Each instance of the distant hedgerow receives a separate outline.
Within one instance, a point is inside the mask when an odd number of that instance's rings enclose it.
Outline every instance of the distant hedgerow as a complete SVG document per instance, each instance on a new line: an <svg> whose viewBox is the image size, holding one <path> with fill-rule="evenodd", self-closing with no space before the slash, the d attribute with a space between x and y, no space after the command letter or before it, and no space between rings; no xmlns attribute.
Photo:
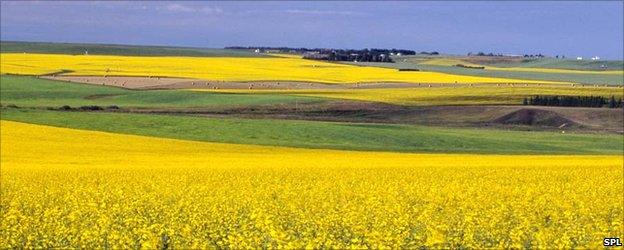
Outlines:
<svg viewBox="0 0 624 250"><path fill-rule="evenodd" d="M614 96L608 98L601 96L557 96L559 95L551 96L543 96L537 95L532 97L526 98L523 99L523 105L551 106L579 107L598 107L619 108L623 108L623 102L621 97L617 101Z"/></svg>

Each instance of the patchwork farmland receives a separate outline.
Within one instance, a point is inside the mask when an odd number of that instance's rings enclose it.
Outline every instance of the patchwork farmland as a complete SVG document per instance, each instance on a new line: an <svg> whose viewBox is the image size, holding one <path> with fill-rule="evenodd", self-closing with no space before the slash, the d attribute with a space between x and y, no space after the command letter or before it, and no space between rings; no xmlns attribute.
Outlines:
<svg viewBox="0 0 624 250"><path fill-rule="evenodd" d="M608 194L623 194L624 134L622 68L601 70L567 61L505 62L447 55L395 57L396 63L334 62L303 59L301 54L257 53L245 50L113 45L2 42L0 69L1 138L0 168L0 248L227 248L231 249L264 248L385 248L600 248L604 238L624 234L622 197ZM537 106L527 102L541 96L558 101Z"/></svg>

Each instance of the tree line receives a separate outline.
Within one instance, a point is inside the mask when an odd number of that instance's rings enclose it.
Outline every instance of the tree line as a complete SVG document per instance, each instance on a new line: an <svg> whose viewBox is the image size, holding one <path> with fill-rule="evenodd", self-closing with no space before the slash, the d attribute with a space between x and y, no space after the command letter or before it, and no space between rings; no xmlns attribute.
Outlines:
<svg viewBox="0 0 624 250"><path fill-rule="evenodd" d="M623 108L623 102L622 98L617 99L613 96L608 98L601 96L543 96L537 95L529 98L524 98L523 105L551 106L581 107L598 107L619 108Z"/></svg>
<svg viewBox="0 0 624 250"><path fill-rule="evenodd" d="M334 61L343 61L366 62L382 62L393 63L394 61L391 56L408 55L414 55L417 53L411 50L395 49L364 49L360 50L348 49L339 49L328 51L329 50L320 51L309 53L304 54L303 58L310 59ZM434 55L438 52L423 52L430 55Z"/></svg>
<svg viewBox="0 0 624 250"><path fill-rule="evenodd" d="M327 54L332 52L341 53L377 53L410 55L414 55L417 53L413 50L399 49L383 49L375 48L356 50L358 49L343 49L321 48L308 48L302 47L298 48L292 47L277 47L255 46L229 46L224 49L249 50L259 50L259 52L271 52L294 53L298 53L315 52ZM424 52L423 50L422 54L431 54L435 55L440 53L437 52Z"/></svg>
<svg viewBox="0 0 624 250"><path fill-rule="evenodd" d="M390 62L388 63L394 62L389 53L383 51L377 50L339 50L337 51L333 51L330 53L328 53L326 57L321 59L332 61L343 61L366 62ZM307 58L305 54L303 58Z"/></svg>
<svg viewBox="0 0 624 250"><path fill-rule="evenodd" d="M397 55L416 55L416 51L403 49L380 49L376 48L356 50L358 49L339 49L317 48L312 48L272 47L256 47L252 46L248 47L238 46L232 46L230 47L225 47L226 49L249 50L253 50L262 53L270 52L277 53L294 53L303 54L303 57L307 59L337 61L347 61L370 62L394 62L391 57ZM422 51L421 54L432 55L438 55L439 53L435 51L431 52Z"/></svg>
<svg viewBox="0 0 624 250"><path fill-rule="evenodd" d="M496 53L489 52L491 53L478 52L476 53L471 52L467 53L467 56L478 56L497 57L505 57L505 55L500 53L494 54ZM521 57L528 58L542 58L546 57L546 56L540 53L541 54L525 54ZM563 55L562 58L565 58ZM556 57L559 58L559 56Z"/></svg>

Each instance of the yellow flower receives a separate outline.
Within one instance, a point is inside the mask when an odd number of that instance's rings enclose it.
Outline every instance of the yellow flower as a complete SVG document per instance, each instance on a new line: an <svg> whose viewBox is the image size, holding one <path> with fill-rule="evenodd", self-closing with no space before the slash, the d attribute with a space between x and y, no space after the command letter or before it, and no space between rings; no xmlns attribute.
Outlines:
<svg viewBox="0 0 624 250"><path fill-rule="evenodd" d="M506 155L424 154L322 150L196 142L68 129L0 121L0 208L0 248L162 248L164 244L180 249L211 248L249 249L268 248L416 248L423 247L446 248L600 248L604 237L618 235L624 230L621 221L623 215L622 196L604 194L622 194L624 190L621 155Z"/></svg>

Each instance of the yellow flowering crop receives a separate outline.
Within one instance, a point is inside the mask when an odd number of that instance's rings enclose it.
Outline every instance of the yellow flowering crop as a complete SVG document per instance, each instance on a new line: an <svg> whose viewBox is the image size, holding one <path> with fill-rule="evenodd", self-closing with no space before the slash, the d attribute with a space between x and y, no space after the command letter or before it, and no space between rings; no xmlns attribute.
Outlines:
<svg viewBox="0 0 624 250"><path fill-rule="evenodd" d="M540 86L532 85L525 86L521 85L510 86L506 85L479 85L475 86L449 87L450 86L438 87L367 89L329 89L307 90L218 90L198 89L193 91L206 91L226 93L272 93L294 95L332 98L390 103L404 105L462 105L485 104L521 104L523 98L536 95L569 95L600 96L622 98L624 93L620 87L588 87L564 85L544 85Z"/></svg>
<svg viewBox="0 0 624 250"><path fill-rule="evenodd" d="M492 83L511 82L534 83L539 81L522 80L454 75L434 72L400 72L394 69L371 67L364 67L307 60L291 57L257 58L205 57L154 57L120 56L37 54L2 53L1 57L0 70L3 74L14 74L37 75L64 71L72 71L66 75L82 75L149 76L178 77L225 81L304 81L334 83L380 82L473 83Z"/></svg>
<svg viewBox="0 0 624 250"><path fill-rule="evenodd" d="M622 236L623 197L622 156L558 156L438 154L417 154L320 150L194 142L58 128L1 121L0 248L153 248L166 246L176 248L413 248L423 246L438 248L574 248L599 248L604 237Z"/></svg>

